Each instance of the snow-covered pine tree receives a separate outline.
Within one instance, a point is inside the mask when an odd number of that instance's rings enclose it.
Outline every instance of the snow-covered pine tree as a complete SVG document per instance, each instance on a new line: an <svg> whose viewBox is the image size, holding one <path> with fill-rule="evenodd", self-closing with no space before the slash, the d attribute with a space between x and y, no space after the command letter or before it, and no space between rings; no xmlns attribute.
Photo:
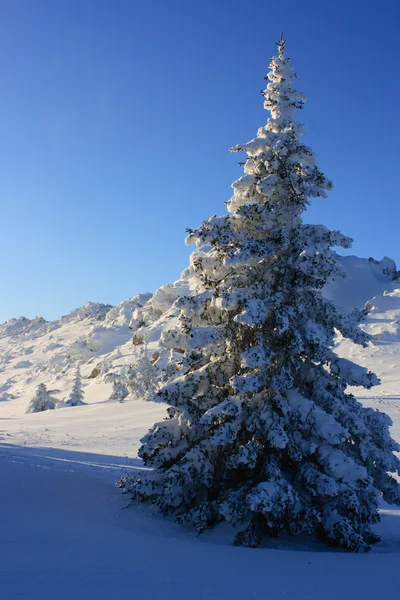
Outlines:
<svg viewBox="0 0 400 600"><path fill-rule="evenodd" d="M84 393L82 387L82 382L81 378L80 367L78 366L76 370L76 373L72 390L68 399L65 404L68 406L81 406L86 404L83 399L84 397Z"/></svg>
<svg viewBox="0 0 400 600"><path fill-rule="evenodd" d="M148 400L152 400L156 391L158 383L158 376L155 367L150 361L148 349L146 341L142 341L144 342L135 347L134 359L127 369L127 386L131 399Z"/></svg>
<svg viewBox="0 0 400 600"><path fill-rule="evenodd" d="M112 380L113 387L112 392L109 398L109 401L114 402L124 402L127 397L129 393L128 389L125 382L119 377L114 377Z"/></svg>
<svg viewBox="0 0 400 600"><path fill-rule="evenodd" d="M266 125L260 128L255 139L232 149L246 152L243 177L233 183L234 194L228 204L229 215L211 218L195 230L189 230L188 242L201 246L191 256L192 275L198 279L198 293L176 300L180 311L180 328L163 334L162 345L183 350L185 370L161 389L157 398L170 405L167 420L156 424L144 438L139 453L146 465L154 468L151 475L121 480L120 486L133 494L133 498L156 503L164 513L174 513L179 521L192 523L199 532L224 519L239 528L236 544L256 546L264 535L277 536L282 530L294 535L302 531L315 532L322 541L351 550L368 549L379 539L370 529L379 518L377 507L380 494L390 503L400 503L399 485L389 473L399 472L399 461L392 451L400 449L389 435L390 418L383 413L364 407L345 389L349 385L369 387L380 382L373 373L337 356L333 351L335 331L365 347L369 338L358 326L367 311L354 311L346 316L321 293L326 282L342 274L332 246L350 247L352 240L321 225L305 225L300 217L312 198L324 197L333 184L319 171L314 153L300 141L304 127L296 120L295 111L303 106L304 96L293 88L294 71L285 53L285 41L281 40L270 64L264 107L272 113Z"/></svg>
<svg viewBox="0 0 400 600"><path fill-rule="evenodd" d="M33 413L40 412L48 410L54 410L57 404L57 400L50 395L45 384L42 383L37 386L35 397L31 401L26 412L29 413Z"/></svg>

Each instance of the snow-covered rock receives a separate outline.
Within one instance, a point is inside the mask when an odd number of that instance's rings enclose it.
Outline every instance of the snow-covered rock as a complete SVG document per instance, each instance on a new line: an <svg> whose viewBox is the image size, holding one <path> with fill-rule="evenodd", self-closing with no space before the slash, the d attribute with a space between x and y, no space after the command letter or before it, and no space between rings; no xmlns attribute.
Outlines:
<svg viewBox="0 0 400 600"><path fill-rule="evenodd" d="M82 321L86 319L91 319L102 320L106 314L112 307L111 305L107 305L100 303L87 302L84 306L76 309L67 315L63 316L60 321L63 323L77 321Z"/></svg>
<svg viewBox="0 0 400 600"><path fill-rule="evenodd" d="M141 294L134 296L127 300L122 302L108 311L105 317L104 324L106 327L123 326L131 328L135 325L132 322L135 311L147 304L150 300L153 294L147 293L145 294Z"/></svg>

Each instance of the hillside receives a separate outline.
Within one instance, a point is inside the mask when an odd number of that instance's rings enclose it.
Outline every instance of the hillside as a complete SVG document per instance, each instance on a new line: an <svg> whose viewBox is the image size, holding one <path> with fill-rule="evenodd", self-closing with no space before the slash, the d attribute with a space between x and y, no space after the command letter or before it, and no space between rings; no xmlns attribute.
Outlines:
<svg viewBox="0 0 400 600"><path fill-rule="evenodd" d="M127 499L112 485L121 474L144 467L136 457L140 438L150 425L164 416L166 407L152 402L134 401L121 404L107 402L111 387L102 372L93 378L94 369L119 369L133 358L136 348L131 339L147 336L150 354L155 352L161 331L169 327L175 318L174 299L190 290L190 277L183 278L151 295L138 295L115 307L91 303L50 324L41 319L14 319L0 326L0 472L5 485L0 496L0 512L5 517L0 545L1 565L0 596L68 600L73 597L104 599L131 592L144 600L164 597L223 600L265 597L266 584L273 599L326 600L360 598L367 600L397 592L396 571L400 547L399 509L383 505L378 530L384 540L366 556L328 551L312 540L302 538L271 540L260 550L231 547L232 533L224 525L199 537L149 508L137 506L126 511ZM368 303L371 311L364 325L375 338L366 350L338 340L339 352L373 368L382 379L382 385L362 394L364 403L389 413L394 422L391 433L400 441L400 283L393 278L397 269L391 260L375 261L346 256L340 260L349 277L332 283L324 292L348 309ZM81 362L87 405L34 414L24 413L38 383L46 382L60 400L68 394L77 362Z"/></svg>
<svg viewBox="0 0 400 600"><path fill-rule="evenodd" d="M162 287L154 294L140 294L114 307L96 303L89 303L56 321L13 319L0 326L0 415L7 438L15 443L49 445L56 447L72 444L86 451L98 451L132 456L132 444L158 416L163 415L165 408L153 403L138 402L121 405L107 402L112 386L105 375L111 370L116 373L136 358L137 346L131 342L147 339L150 356L154 355L162 331L171 327L177 315L173 305L177 297L187 294L193 285L189 268L177 282ZM362 394L367 397L378 397L385 408L394 408L394 398L399 397L400 367L400 287L394 262L386 258L381 261L350 256L339 259L348 277L332 282L325 290L326 295L347 310L368 304L370 312L364 326L375 338L366 350L338 339L338 348L341 355L352 358L376 372L382 380L382 385ZM81 366L87 407L63 409L42 414L26 415L25 411L38 383L45 383L60 401L68 396L78 362Z"/></svg>

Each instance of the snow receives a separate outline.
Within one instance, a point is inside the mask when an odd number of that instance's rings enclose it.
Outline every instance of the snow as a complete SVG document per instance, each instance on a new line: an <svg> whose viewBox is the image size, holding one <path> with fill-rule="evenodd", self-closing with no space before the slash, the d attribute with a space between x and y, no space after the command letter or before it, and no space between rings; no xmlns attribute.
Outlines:
<svg viewBox="0 0 400 600"><path fill-rule="evenodd" d="M216 531L199 537L147 508L137 505L126 510L127 500L112 484L122 471L138 467L138 461L128 460L116 446L108 454L104 440L92 451L77 450L74 446L61 449L14 446L3 440L0 447L0 471L4 484L0 498L0 511L3 516L0 543L0 598L25 598L32 600L69 600L73 598L89 598L104 600L127 595L144 600L159 598L175 600L241 600L245 598L311 600L347 600L357 597L367 600L398 594L396 573L400 548L400 510L384 507L380 530L384 541L369 554L352 555L327 551L314 543L280 539L261 549L238 548L227 544L224 531ZM90 411L90 406L59 412L58 416L75 411ZM145 425L142 411L142 431L155 416L149 414ZM123 410L129 408L131 421L136 415L131 406L120 405Z"/></svg>
<svg viewBox="0 0 400 600"><path fill-rule="evenodd" d="M359 597L363 600L398 594L396 576L400 547L400 510L382 503L382 521L376 528L384 540L368 554L351 554L329 551L320 544L305 537L273 539L257 550L231 546L232 532L227 524L199 536L147 507L136 505L126 509L128 499L113 485L120 476L144 467L137 457L140 439L154 423L165 418L165 406L151 402L108 403L112 385L101 375L89 380L94 368L108 358L113 370L129 363L135 350L130 340L136 329L128 329L136 309L143 312L145 325L141 326L151 350L155 350L162 333L168 330L176 317L172 303L190 290L190 280L186 277L165 289L140 307L132 306L99 314L94 311L83 319L80 310L52 324L41 320L15 319L0 327L0 457L2 534L0 540L0 598L26 598L30 600L68 600L72 598L110 599L127 593L143 600L149 598L231 600L249 598L332 600ZM365 405L388 413L393 421L392 436L400 442L400 284L387 269L388 260L378 263L354 257L338 258L350 277L336 280L324 293L336 302L340 298L348 309L363 306L367 300L372 308L364 327L376 338L366 349L338 339L339 354L376 372L383 384L368 391L353 390ZM104 345L93 351L81 368L86 405L32 414L24 414L38 384L43 382L58 399L69 396L78 361L68 357L72 346L80 337L89 341L98 326L109 330L109 337L105 334ZM326 456L334 469L340 469L345 477L355 473L336 456ZM29 366L14 368L29 353Z"/></svg>
<svg viewBox="0 0 400 600"><path fill-rule="evenodd" d="M344 438L348 437L348 432L336 422L332 416L326 413L312 402L303 397L295 390L290 390L286 395L289 404L293 410L297 411L302 416L303 420L310 419L315 422L315 430L322 439L327 441L331 444L340 443Z"/></svg>
<svg viewBox="0 0 400 600"><path fill-rule="evenodd" d="M354 256L345 256L338 259L346 274L346 279L338 279L329 283L325 290L325 295L336 304L349 311L355 308L363 308L366 302L375 295L382 295L386 290L400 287L400 283L393 280L396 270L396 265L392 259L385 257L380 261L372 259L365 259Z"/></svg>

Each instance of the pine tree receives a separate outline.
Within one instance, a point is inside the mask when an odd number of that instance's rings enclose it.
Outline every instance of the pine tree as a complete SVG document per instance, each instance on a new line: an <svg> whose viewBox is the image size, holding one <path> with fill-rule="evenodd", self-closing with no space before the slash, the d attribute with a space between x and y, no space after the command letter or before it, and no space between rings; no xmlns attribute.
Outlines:
<svg viewBox="0 0 400 600"><path fill-rule="evenodd" d="M35 397L31 401L26 412L29 413L33 413L40 412L48 410L54 410L57 404L57 400L50 395L45 384L42 383L37 386Z"/></svg>
<svg viewBox="0 0 400 600"><path fill-rule="evenodd" d="M400 448L389 436L390 419L384 414L362 406L346 389L349 384L369 388L380 382L373 373L337 356L333 351L335 331L365 347L370 337L358 327L367 310L344 314L321 293L326 282L343 274L331 247L350 247L352 240L323 226L303 224L301 216L312 198L326 197L333 184L319 171L314 153L300 141L304 127L296 120L295 111L302 108L305 97L292 86L296 75L285 53L285 41L280 39L277 55L271 59L264 105L272 114L253 140L231 150L245 152L244 175L233 184L234 194L227 204L230 215L214 216L189 233L187 242L200 246L191 256L191 273L197 280L196 294L176 300L180 315L179 328L163 334L162 346L184 350L184 370L160 389L158 399L170 405L167 420L156 424L143 439L139 453L146 465L154 469L150 475L121 480L120 486L136 499L156 503L164 513L174 513L179 521L191 523L199 532L224 519L239 528L235 544L256 546L263 536L276 536L282 531L295 535L302 531L312 532L325 542L351 550L368 549L379 539L370 528L379 518L377 507L380 494L390 503L400 503L399 485L389 473L400 472L400 464L393 451Z"/></svg>
<svg viewBox="0 0 400 600"><path fill-rule="evenodd" d="M83 401L84 393L82 387L81 374L79 365L76 370L76 373L73 386L69 398L66 403L66 406L81 406L87 404Z"/></svg>
<svg viewBox="0 0 400 600"><path fill-rule="evenodd" d="M128 389L124 381L119 377L115 377L112 381L113 387L112 392L109 398L109 401L114 402L124 402L127 397L129 393Z"/></svg>
<svg viewBox="0 0 400 600"><path fill-rule="evenodd" d="M146 341L145 341L136 347L134 354L134 359L127 369L127 385L130 398L136 400L152 400L156 392L158 379L156 369L150 360Z"/></svg>

